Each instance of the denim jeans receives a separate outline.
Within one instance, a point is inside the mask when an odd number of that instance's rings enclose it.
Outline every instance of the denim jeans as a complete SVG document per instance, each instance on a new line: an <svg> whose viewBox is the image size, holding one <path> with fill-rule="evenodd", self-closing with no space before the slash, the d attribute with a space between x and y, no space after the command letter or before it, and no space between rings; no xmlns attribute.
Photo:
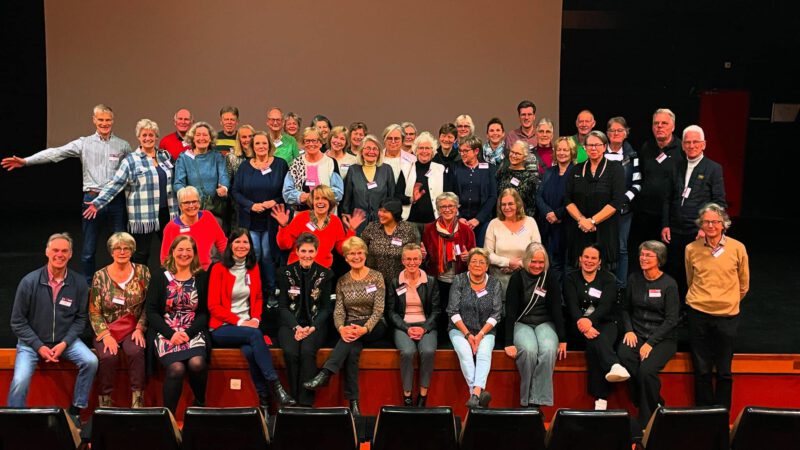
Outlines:
<svg viewBox="0 0 800 450"><path fill-rule="evenodd" d="M628 252L628 241L633 217L633 213L630 212L619 216L618 226L619 236L619 258L616 273L617 283L618 287L624 289L627 285L629 257Z"/></svg>
<svg viewBox="0 0 800 450"><path fill-rule="evenodd" d="M268 231L250 231L250 235L254 250L259 266L262 283L262 288L265 300L269 297L275 295L276 281L276 270L279 254L276 247L273 247L270 243L270 236Z"/></svg>
<svg viewBox="0 0 800 450"><path fill-rule="evenodd" d="M110 202L103 208L98 211L96 217L93 219L82 218L82 223L83 245L81 252L81 269L90 286L96 269L95 262L95 255L101 227L106 224L111 232L126 231L125 195L120 193ZM82 213L89 206L85 203L96 199L96 195L85 192L83 196Z"/></svg>
<svg viewBox="0 0 800 450"><path fill-rule="evenodd" d="M491 368L492 354L494 346L495 336L491 334L485 335L479 344L477 354L473 355L471 347L469 343L461 331L452 328L449 332L449 336L459 360L461 370L469 389L470 395L474 387L485 388L489 372Z"/></svg>
<svg viewBox="0 0 800 450"><path fill-rule="evenodd" d="M75 383L72 404L80 409L88 406L88 399L98 365L97 357L91 351L82 341L76 339L73 343L67 346L61 357L74 363L78 368L78 374ZM22 343L17 343L14 372L9 391L7 402L9 407L25 407L30 381L40 357L37 351Z"/></svg>
<svg viewBox="0 0 800 450"><path fill-rule="evenodd" d="M211 332L213 344L220 347L240 347L242 352L248 361L250 373L256 390L260 396L268 394L267 383L278 379L273 363L269 347L264 341L264 337L259 328L255 328L232 325L224 325Z"/></svg>
<svg viewBox="0 0 800 450"><path fill-rule="evenodd" d="M520 374L520 404L525 407L530 404L541 405L553 405L553 384L552 379L559 341L552 322L547 322L534 326L518 322L514 324L513 343L517 350L516 364Z"/></svg>

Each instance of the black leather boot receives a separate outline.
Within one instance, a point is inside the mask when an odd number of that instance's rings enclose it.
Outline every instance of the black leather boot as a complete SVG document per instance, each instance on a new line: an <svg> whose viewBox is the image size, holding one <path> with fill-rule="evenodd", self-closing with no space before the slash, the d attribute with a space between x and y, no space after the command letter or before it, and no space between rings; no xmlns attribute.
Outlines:
<svg viewBox="0 0 800 450"><path fill-rule="evenodd" d="M292 406L296 405L296 401L285 391L279 380L275 380L271 382L271 383L274 396L281 406Z"/></svg>
<svg viewBox="0 0 800 450"><path fill-rule="evenodd" d="M303 383L303 388L310 390L315 390L321 387L327 386L329 382L330 376L330 372L323 369L316 376L310 380Z"/></svg>
<svg viewBox="0 0 800 450"><path fill-rule="evenodd" d="M359 401L357 400L350 400L350 409L353 416L359 416L361 415L359 405Z"/></svg>
<svg viewBox="0 0 800 450"><path fill-rule="evenodd" d="M412 407L413 405L413 399L411 395L406 396L404 393L403 398L403 406L408 407Z"/></svg>
<svg viewBox="0 0 800 450"><path fill-rule="evenodd" d="M423 395L419 394L417 398L416 407L420 408L424 408L426 407L427 395Z"/></svg>

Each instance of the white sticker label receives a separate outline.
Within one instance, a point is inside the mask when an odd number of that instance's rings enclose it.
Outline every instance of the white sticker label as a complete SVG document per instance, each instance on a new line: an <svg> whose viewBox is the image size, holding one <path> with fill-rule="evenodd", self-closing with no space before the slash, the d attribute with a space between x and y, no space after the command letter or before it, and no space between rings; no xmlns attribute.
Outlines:
<svg viewBox="0 0 800 450"><path fill-rule="evenodd" d="M71 306L73 302L72 299L71 299L64 297L59 301L59 305L67 307L69 307Z"/></svg>
<svg viewBox="0 0 800 450"><path fill-rule="evenodd" d="M367 188L370 190L378 187L377 183L374 180L373 182L369 182L367 185Z"/></svg>
<svg viewBox="0 0 800 450"><path fill-rule="evenodd" d="M430 177L432 174L432 169L429 169L425 174L426 177Z"/></svg>
<svg viewBox="0 0 800 450"><path fill-rule="evenodd" d="M391 244L394 246L398 246L398 247L403 245L401 239L397 238L392 238L391 240Z"/></svg>
<svg viewBox="0 0 800 450"><path fill-rule="evenodd" d="M725 252L724 248L720 246L713 250L712 251L712 255L716 258L717 258Z"/></svg>
<svg viewBox="0 0 800 450"><path fill-rule="evenodd" d="M485 290L487 289L481 289L481 290L476 292L476 296L479 298L481 298L487 295L489 293Z"/></svg>
<svg viewBox="0 0 800 450"><path fill-rule="evenodd" d="M252 285L251 284L251 278L249 273L246 273L245 276L245 284L248 286Z"/></svg>
<svg viewBox="0 0 800 450"><path fill-rule="evenodd" d="M663 152L662 152L656 157L656 161L660 164L667 158L667 155Z"/></svg>
<svg viewBox="0 0 800 450"><path fill-rule="evenodd" d="M282 145L282 140L280 139L276 139L278 140L274 140L273 143L275 147L278 147Z"/></svg>
<svg viewBox="0 0 800 450"><path fill-rule="evenodd" d="M193 151L189 150L188 149L185 153L188 157L194 160L195 159L195 155Z"/></svg>
<svg viewBox="0 0 800 450"><path fill-rule="evenodd" d="M651 298L660 298L661 296L661 289L649 289L648 292L648 296Z"/></svg>
<svg viewBox="0 0 800 450"><path fill-rule="evenodd" d="M119 160L119 157L116 155L110 155L109 157L109 161L116 162L120 161Z"/></svg>
<svg viewBox="0 0 800 450"><path fill-rule="evenodd" d="M306 186L311 187L316 187L317 184L316 181L312 180L307 180L305 184Z"/></svg>
<svg viewBox="0 0 800 450"><path fill-rule="evenodd" d="M520 182L516 177L512 177L510 181L510 183L514 186L519 186Z"/></svg>
<svg viewBox="0 0 800 450"><path fill-rule="evenodd" d="M402 295L406 293L407 291L407 287L404 283L403 285L399 286L396 290L397 295Z"/></svg>
<svg viewBox="0 0 800 450"><path fill-rule="evenodd" d="M112 299L112 303L118 305L125 305L125 299L122 297L115 297Z"/></svg>
<svg viewBox="0 0 800 450"><path fill-rule="evenodd" d="M366 286L365 290L367 294L372 293L377 291L377 289L376 285L372 284L370 284Z"/></svg>
<svg viewBox="0 0 800 450"><path fill-rule="evenodd" d="M170 160L165 160L163 163L163 165L167 167L168 169L172 169L174 167Z"/></svg>
<svg viewBox="0 0 800 450"><path fill-rule="evenodd" d="M300 293L301 292L299 287L295 286L291 286L288 290L288 293L294 295L299 295Z"/></svg>
<svg viewBox="0 0 800 450"><path fill-rule="evenodd" d="M272 169L268 167L269 168L263 169L261 170L261 174L264 175L266 175L272 172Z"/></svg>
<svg viewBox="0 0 800 450"><path fill-rule="evenodd" d="M602 291L595 288L591 287L588 292L588 295L595 298L600 298L602 294Z"/></svg>
<svg viewBox="0 0 800 450"><path fill-rule="evenodd" d="M313 223L311 222L307 222L306 227L313 232L317 230L317 226Z"/></svg>
<svg viewBox="0 0 800 450"><path fill-rule="evenodd" d="M688 198L691 192L691 188L690 187L686 187L683 192L682 195L682 196L684 199Z"/></svg>
<svg viewBox="0 0 800 450"><path fill-rule="evenodd" d="M517 231L516 235L521 235L523 234L527 231L524 225Z"/></svg>
<svg viewBox="0 0 800 450"><path fill-rule="evenodd" d="M534 291L534 294L539 296L542 297L546 296L546 290L540 287L536 287Z"/></svg>
<svg viewBox="0 0 800 450"><path fill-rule="evenodd" d="M483 162L484 163L479 163L478 166L479 169L488 169L489 167L489 163Z"/></svg>
<svg viewBox="0 0 800 450"><path fill-rule="evenodd" d="M183 226L185 227L181 227L179 230L180 233L188 233L190 231L190 227L189 227Z"/></svg>

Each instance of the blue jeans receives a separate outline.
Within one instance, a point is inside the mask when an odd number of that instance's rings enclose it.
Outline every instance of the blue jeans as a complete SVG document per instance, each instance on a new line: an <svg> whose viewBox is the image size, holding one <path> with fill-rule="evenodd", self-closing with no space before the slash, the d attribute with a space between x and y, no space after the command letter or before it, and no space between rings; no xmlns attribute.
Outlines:
<svg viewBox="0 0 800 450"><path fill-rule="evenodd" d="M256 390L260 396L264 396L268 393L267 382L278 380L278 376L274 368L269 346L265 343L263 335L259 328L230 325L225 325L211 332L213 345L223 347L239 347L248 361L250 373Z"/></svg>
<svg viewBox="0 0 800 450"><path fill-rule="evenodd" d="M258 261L262 283L262 290L264 294L264 299L274 295L276 286L276 269L278 253L277 248L271 248L269 231L250 231L250 235L257 261Z"/></svg>
<svg viewBox="0 0 800 450"><path fill-rule="evenodd" d="M491 368L492 354L494 346L495 336L491 334L486 335L479 344L477 354L473 355L471 347L469 343L461 331L452 328L448 333L454 349L458 357L462 373L469 388L470 394L472 393L474 387L485 388L489 372Z"/></svg>
<svg viewBox="0 0 800 450"><path fill-rule="evenodd" d="M616 272L617 283L618 287L623 289L627 286L628 268L629 261L628 252L628 241L633 217L633 213L629 213L624 215L619 216L618 227L619 225L619 255L618 266Z"/></svg>
<svg viewBox="0 0 800 450"><path fill-rule="evenodd" d="M80 409L88 406L88 399L98 365L98 359L90 349L81 341L76 339L73 343L67 346L61 357L74 363L78 368L78 374L75 383L72 404ZM7 403L11 407L25 407L30 381L40 357L36 350L18 341L16 349L14 372L9 391Z"/></svg>
<svg viewBox="0 0 800 450"><path fill-rule="evenodd" d="M557 355L559 341L552 322L547 322L534 326L518 322L514 324L513 343L517 350L516 364L520 374L520 404L525 407L530 404L539 405L553 405L553 388L552 377Z"/></svg>
<svg viewBox="0 0 800 450"><path fill-rule="evenodd" d="M104 223L111 229L111 232L126 231L126 214L125 195L120 193L110 202L103 208L98 211L96 217L93 219L82 218L82 223L83 245L81 252L81 269L90 286L96 269L95 262L95 256L97 245L97 241L100 235L100 229ZM90 202L96 198L96 195L85 192L83 196L82 212L86 210L87 206L86 202Z"/></svg>

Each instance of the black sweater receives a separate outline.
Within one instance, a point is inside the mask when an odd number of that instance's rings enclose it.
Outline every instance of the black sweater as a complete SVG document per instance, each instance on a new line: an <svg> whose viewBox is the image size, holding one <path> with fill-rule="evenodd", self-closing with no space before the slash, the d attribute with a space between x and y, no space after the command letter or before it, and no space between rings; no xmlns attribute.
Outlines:
<svg viewBox="0 0 800 450"><path fill-rule="evenodd" d="M514 326L529 303L534 290L535 281L546 275L544 286L546 293L543 299L539 297L538 302L544 301L546 307L549 314L549 318L553 323L560 342L566 342L566 337L562 305L562 291L557 277L552 273L544 272L538 276L532 275L525 271L521 270L516 272L510 277L506 298L505 342L510 345L513 341ZM532 283L525 283L524 277L529 277ZM525 289L525 284L530 284L529 290Z"/></svg>

